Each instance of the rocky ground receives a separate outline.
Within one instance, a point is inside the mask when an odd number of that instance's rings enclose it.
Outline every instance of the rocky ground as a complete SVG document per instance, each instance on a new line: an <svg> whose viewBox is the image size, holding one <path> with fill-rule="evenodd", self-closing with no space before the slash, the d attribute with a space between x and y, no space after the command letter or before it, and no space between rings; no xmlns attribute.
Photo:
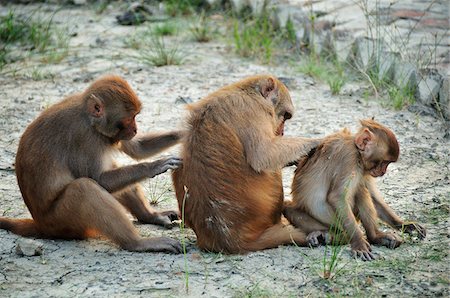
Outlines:
<svg viewBox="0 0 450 298"><path fill-rule="evenodd" d="M404 236L406 242L395 250L379 247L373 248L379 259L370 263L352 259L348 245L339 248L339 257L331 279L322 278L331 260L330 247L304 248L289 246L242 255L233 256L202 252L195 247L195 236L191 230L165 229L150 225L137 225L141 234L148 236L167 236L188 241L188 252L184 255L123 252L110 241L99 239L80 241L38 240L42 245L42 254L38 256L22 256L16 253L16 247L24 239L0 229L0 297L69 297L78 296L175 297L179 296L206 297L356 296L419 297L449 296L449 164L449 132L446 124L434 116L415 113L420 107L394 111L381 100L363 99L364 83L347 83L339 96L332 96L327 86L299 73L293 64L264 65L237 57L223 38L200 44L186 38L181 41L186 61L178 66L152 67L135 58L137 53L123 42L135 33L136 27L119 26L114 19L119 12L116 7L111 7L97 15L90 6L61 8L54 16L55 23L67 27L71 34L69 53L60 63L49 64L33 58L10 65L0 73L0 215L18 218L29 217L18 188L14 172L14 158L19 139L26 126L46 107L70 93L82 90L95 78L108 72L124 76L137 92L144 105L138 120L141 130L164 130L180 127L185 110L180 97L195 100L224 85L256 73L270 73L283 78L290 88L297 112L286 126L286 134L315 137L323 136L346 126L356 130L359 119L375 116L377 120L392 128L398 137L402 156L378 182L387 202L404 218L422 222L429 231L424 241ZM157 208L165 209L177 206L168 173L143 183L149 197L162 196ZM287 200L293 167L283 170ZM57 7L46 5L41 8L43 14L51 14ZM17 11L30 11L37 7L13 6ZM0 12L3 16L10 8L0 7ZM131 161L120 157L125 164ZM177 147L169 153L177 154Z"/></svg>

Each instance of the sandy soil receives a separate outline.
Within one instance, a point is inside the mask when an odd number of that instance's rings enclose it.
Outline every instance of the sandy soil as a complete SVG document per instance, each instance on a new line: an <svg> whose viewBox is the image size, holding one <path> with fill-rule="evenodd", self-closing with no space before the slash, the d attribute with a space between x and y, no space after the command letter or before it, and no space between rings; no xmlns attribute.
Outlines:
<svg viewBox="0 0 450 298"><path fill-rule="evenodd" d="M378 296L416 297L449 295L449 157L449 127L431 115L419 115L408 110L394 111L376 100L362 100L362 84L346 84L341 96L331 96L328 87L300 74L289 64L265 66L234 56L224 40L201 44L183 38L182 48L187 58L181 66L151 67L132 57L136 51L125 47L124 42L137 28L120 26L115 21L116 10L108 10L97 16L91 7L61 9L55 16L55 21L72 32L69 55L58 64L47 64L35 58L13 64L0 77L0 215L19 218L29 216L18 189L14 172L14 158L19 139L26 126L47 106L73 92L83 90L92 79L106 73L120 74L130 82L144 103L143 110L138 120L141 130L159 130L172 129L181 125L184 109L176 100L181 96L195 100L224 85L256 73L272 73L288 81L297 112L286 128L286 134L317 137L329 134L345 126L356 129L360 118L374 117L394 130L401 145L401 158L378 183L388 202L402 217L423 223L429 231L424 241L405 236L405 243L397 249L373 248L379 259L369 263L351 259L349 246L342 246L334 277L330 280L323 279L324 264L330 260L329 248L300 248L289 246L243 255L232 256L201 252L195 246L195 234L190 230L183 232L178 228L168 230L150 225L136 225L143 236L168 236L189 241L188 253L184 255L133 253L121 250L108 240L95 239L82 241L37 240L43 243L43 255L34 257L22 257L14 252L20 237L0 229L0 297L105 297L160 297L174 296L210 297L353 296ZM153 192L162 196L161 209L176 207L168 173L144 183L150 198ZM287 200L293 167L283 170ZM33 80L31 73L35 67L51 77ZM44 6L44 13L50 14L56 7ZM17 12L32 9L16 6ZM0 13L5 14L8 8L0 7ZM177 147L170 153L177 154ZM125 163L130 161L120 156Z"/></svg>

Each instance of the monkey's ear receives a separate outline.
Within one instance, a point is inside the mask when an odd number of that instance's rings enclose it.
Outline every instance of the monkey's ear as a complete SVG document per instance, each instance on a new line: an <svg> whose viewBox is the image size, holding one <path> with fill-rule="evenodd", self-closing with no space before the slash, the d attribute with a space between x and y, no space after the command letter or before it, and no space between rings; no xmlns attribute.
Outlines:
<svg viewBox="0 0 450 298"><path fill-rule="evenodd" d="M104 103L96 96L92 94L89 98L88 101L88 111L90 115L96 118L99 118L103 116L104 114Z"/></svg>
<svg viewBox="0 0 450 298"><path fill-rule="evenodd" d="M275 83L274 79L271 77L267 78L269 79L263 81L261 88L261 93L263 97L272 102L272 104L275 104L277 96L276 84Z"/></svg>
<svg viewBox="0 0 450 298"><path fill-rule="evenodd" d="M361 151L365 151L369 145L369 148L372 143L374 138L374 134L367 128L365 128L357 134L355 138L355 144L359 150L360 149Z"/></svg>

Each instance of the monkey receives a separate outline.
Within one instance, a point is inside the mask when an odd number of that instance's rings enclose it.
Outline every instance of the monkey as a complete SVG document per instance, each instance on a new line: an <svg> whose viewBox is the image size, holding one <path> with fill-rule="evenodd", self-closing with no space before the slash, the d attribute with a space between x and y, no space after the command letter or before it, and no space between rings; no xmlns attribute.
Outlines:
<svg viewBox="0 0 450 298"><path fill-rule="evenodd" d="M199 101L188 106L187 127L182 143L182 153L183 165L171 173L178 203L186 225L193 229L197 237L197 246L203 250L231 254L236 254L276 247L294 242L299 245L307 245L306 236L302 231L282 221L282 210L284 197L282 184L281 169L290 162L298 159L319 143L316 139L288 137L284 137L284 123L294 115L294 107L287 87L272 75L256 75L219 89Z"/></svg>
<svg viewBox="0 0 450 298"><path fill-rule="evenodd" d="M283 212L285 216L294 226L302 229L307 233L310 244L315 245L323 244L326 240L322 238L324 232L331 229L345 232L343 243L350 241L352 251L354 255L366 261L374 260L375 256L371 251L370 244L381 245L391 248L396 248L404 241L393 233L379 231L377 220L380 219L397 229L411 234L415 229L421 239L425 237L426 231L424 227L415 223L405 223L385 202L375 183L375 177L381 177L386 173L388 165L398 160L400 150L398 142L393 132L373 119L360 120L361 128L354 136L346 129L324 138L323 142L314 149L305 157L299 160L292 184L292 201L286 201ZM358 218L366 231L367 241L357 223Z"/></svg>
<svg viewBox="0 0 450 298"><path fill-rule="evenodd" d="M0 218L0 228L27 237L62 239L83 239L95 236L105 236L126 250L140 252L146 251L180 253L182 248L179 242L168 237L146 238L141 237L127 216L126 209L141 222L170 227L173 220L178 219L178 212L174 211L157 212L150 207L138 182L146 178L151 178L168 170L177 168L182 162L178 157L163 158L152 162L143 162L122 167L118 166L113 158L115 152L122 152L137 160L149 157L179 142L183 132L175 131L138 135L135 118L141 109L141 103L137 96L126 81L119 76L109 75L94 81L84 92L71 95L43 111L26 129L19 142L15 163L15 170L20 191L27 207L32 215L32 219L18 219Z"/></svg>

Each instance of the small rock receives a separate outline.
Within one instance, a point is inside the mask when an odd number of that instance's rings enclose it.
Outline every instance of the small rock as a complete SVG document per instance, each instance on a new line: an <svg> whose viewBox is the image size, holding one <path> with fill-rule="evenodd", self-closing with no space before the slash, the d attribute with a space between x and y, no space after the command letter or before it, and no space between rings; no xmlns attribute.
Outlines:
<svg viewBox="0 0 450 298"><path fill-rule="evenodd" d="M42 255L43 249L43 243L40 242L35 240L29 239L19 239L16 244L16 254L22 256L37 256Z"/></svg>
<svg viewBox="0 0 450 298"><path fill-rule="evenodd" d="M417 69L412 63L406 62L404 63L396 63L395 69L394 72L394 82L397 87L402 88L406 88L412 90L417 86Z"/></svg>
<svg viewBox="0 0 450 298"><path fill-rule="evenodd" d="M399 60L400 62L400 54L396 52L391 52L387 51L389 52L384 52L381 56L382 58L377 60L378 68L378 79L381 80L385 80L390 81L394 78L395 65Z"/></svg>
<svg viewBox="0 0 450 298"><path fill-rule="evenodd" d="M289 19L293 24L296 29L300 28L302 23L303 23L307 20L307 16L305 12L301 8L297 6L285 4L281 4L274 7L272 18L273 24L275 28L286 28L286 24L287 24Z"/></svg>
<svg viewBox="0 0 450 298"><path fill-rule="evenodd" d="M250 8L251 8L253 15L259 16L260 15L264 12L267 6L267 4L271 1L267 0L248 0Z"/></svg>
<svg viewBox="0 0 450 298"><path fill-rule="evenodd" d="M241 13L244 9L244 8L248 6L248 2L245 0L231 0L232 9L237 13Z"/></svg>
<svg viewBox="0 0 450 298"><path fill-rule="evenodd" d="M426 105L434 105L438 103L438 97L442 79L441 75L436 70L432 69L425 69L421 70L420 77L416 92L416 98L422 103Z"/></svg>
<svg viewBox="0 0 450 298"><path fill-rule="evenodd" d="M359 70L363 71L372 70L377 63L375 63L381 59L380 55L386 47L386 45L383 39L374 39L367 37L357 37L354 42L350 53L347 59L352 65L356 66Z"/></svg>
<svg viewBox="0 0 450 298"><path fill-rule="evenodd" d="M87 4L87 0L73 0L73 3L76 5L83 5Z"/></svg>
<svg viewBox="0 0 450 298"><path fill-rule="evenodd" d="M143 5L143 4L137 2L131 4L125 13L116 17L117 20L120 25L137 25L142 23L146 21L153 13L148 7Z"/></svg>
<svg viewBox="0 0 450 298"><path fill-rule="evenodd" d="M446 77L441 81L441 86L439 92L439 104L444 116L447 120L450 120L450 81L448 77Z"/></svg>

